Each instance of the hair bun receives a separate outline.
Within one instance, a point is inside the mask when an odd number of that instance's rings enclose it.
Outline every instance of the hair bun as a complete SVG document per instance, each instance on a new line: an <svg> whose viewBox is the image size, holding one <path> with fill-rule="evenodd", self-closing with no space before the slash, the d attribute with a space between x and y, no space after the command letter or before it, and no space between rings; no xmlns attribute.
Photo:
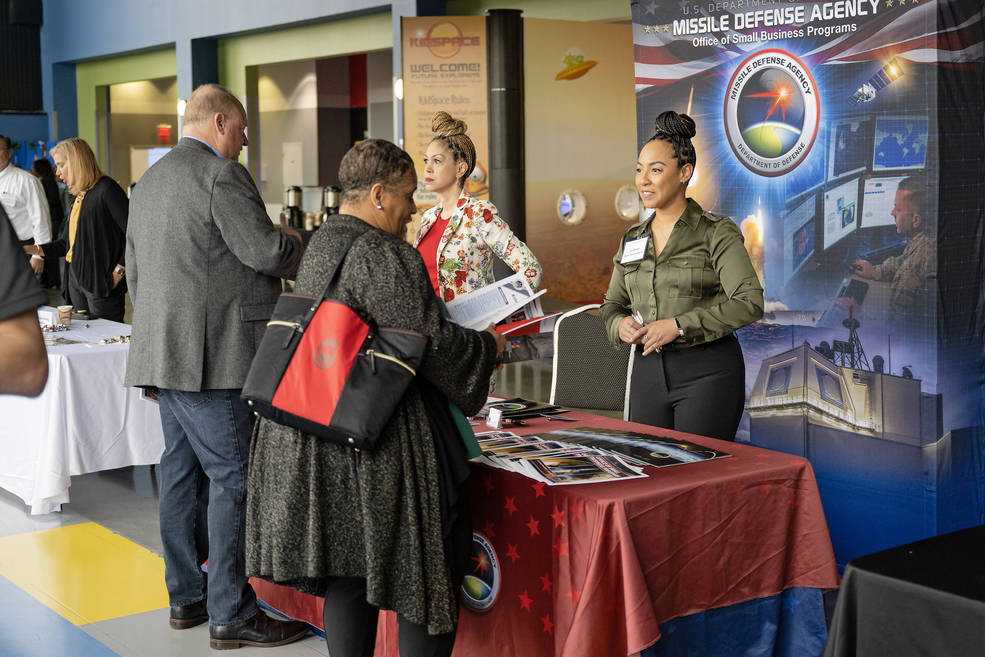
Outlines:
<svg viewBox="0 0 985 657"><path fill-rule="evenodd" d="M447 137L461 135L465 135L468 129L467 123L459 119L454 119L449 113L442 111L438 111L434 116L432 120L432 132L439 137Z"/></svg>
<svg viewBox="0 0 985 657"><path fill-rule="evenodd" d="M693 119L685 114L679 114L673 111L665 111L656 118L655 125L655 131L678 136L689 139L696 135L696 125Z"/></svg>

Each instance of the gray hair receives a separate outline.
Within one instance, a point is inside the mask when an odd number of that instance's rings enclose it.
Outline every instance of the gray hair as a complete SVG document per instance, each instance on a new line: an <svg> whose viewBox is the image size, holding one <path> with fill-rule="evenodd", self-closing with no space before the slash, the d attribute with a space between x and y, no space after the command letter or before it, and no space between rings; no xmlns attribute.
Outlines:
<svg viewBox="0 0 985 657"><path fill-rule="evenodd" d="M391 142L379 139L369 139L356 144L346 153L341 162L339 170L339 180L342 190L341 200L348 203L354 203L376 183L380 183L385 187L390 188L397 184L414 169L413 161L409 154Z"/></svg>

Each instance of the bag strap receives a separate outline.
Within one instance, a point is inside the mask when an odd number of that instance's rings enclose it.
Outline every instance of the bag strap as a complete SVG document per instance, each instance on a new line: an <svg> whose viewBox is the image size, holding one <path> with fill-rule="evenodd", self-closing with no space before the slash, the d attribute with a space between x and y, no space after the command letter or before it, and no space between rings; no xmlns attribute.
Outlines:
<svg viewBox="0 0 985 657"><path fill-rule="evenodd" d="M351 238L346 244L341 256L338 261L332 269L327 281L319 296L312 299L312 303L303 320L303 325L307 326L321 303L326 297L329 290L336 280L340 272L345 260L355 241L364 235L369 230L364 230Z"/></svg>

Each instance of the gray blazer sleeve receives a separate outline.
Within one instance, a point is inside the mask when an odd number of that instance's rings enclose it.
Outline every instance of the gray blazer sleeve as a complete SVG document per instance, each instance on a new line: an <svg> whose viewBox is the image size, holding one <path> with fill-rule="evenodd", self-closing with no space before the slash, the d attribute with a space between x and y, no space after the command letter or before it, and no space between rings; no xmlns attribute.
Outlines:
<svg viewBox="0 0 985 657"><path fill-rule="evenodd" d="M234 161L227 161L216 178L211 199L211 208L213 219L230 251L243 263L259 273L282 278L294 279L304 249L298 240L283 233L271 223L254 184L246 168Z"/></svg>
<svg viewBox="0 0 985 657"><path fill-rule="evenodd" d="M134 256L134 248L133 235L131 231L127 230L125 238L125 254L124 258L128 264L125 271L125 277L127 285L127 292L129 293L132 303L136 303L137 295L138 273L138 261Z"/></svg>

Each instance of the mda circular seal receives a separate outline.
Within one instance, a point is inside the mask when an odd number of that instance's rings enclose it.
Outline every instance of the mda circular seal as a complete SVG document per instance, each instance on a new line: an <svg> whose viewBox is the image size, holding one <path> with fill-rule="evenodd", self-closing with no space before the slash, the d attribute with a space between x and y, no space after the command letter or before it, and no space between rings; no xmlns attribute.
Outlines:
<svg viewBox="0 0 985 657"><path fill-rule="evenodd" d="M477 613L484 613L489 611L495 603L500 589L500 568L496 552L489 540L482 534L478 532L474 532L472 537L471 566L463 579L462 586L462 597L464 605L470 610Z"/></svg>
<svg viewBox="0 0 985 657"><path fill-rule="evenodd" d="M726 135L734 153L749 170L764 176L779 176L796 168L810 152L816 137L819 123L820 103L817 87L807 67L794 55L779 49L768 49L756 53L744 60L736 69L728 85L724 107Z"/></svg>

